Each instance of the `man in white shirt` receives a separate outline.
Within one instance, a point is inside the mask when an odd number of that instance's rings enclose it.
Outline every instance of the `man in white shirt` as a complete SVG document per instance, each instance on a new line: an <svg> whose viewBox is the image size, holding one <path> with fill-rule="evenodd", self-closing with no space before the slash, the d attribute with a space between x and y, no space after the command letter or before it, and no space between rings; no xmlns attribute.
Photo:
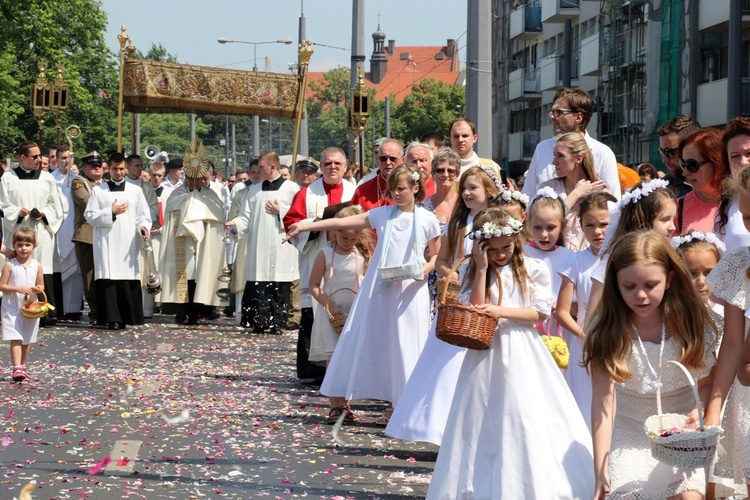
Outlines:
<svg viewBox="0 0 750 500"><path fill-rule="evenodd" d="M461 174L471 167L476 166L483 165L491 169L500 180L501 176L501 170L498 164L491 159L483 158L479 158L473 148L478 139L475 124L467 118L458 118L451 123L450 130L450 138L452 149L458 154L461 159Z"/></svg>
<svg viewBox="0 0 750 500"><path fill-rule="evenodd" d="M594 169L598 179L604 181L610 193L619 200L621 196L616 157L610 148L604 144L592 138L586 131L593 112L593 106L588 94L579 89L567 88L563 87L557 90L549 115L553 125L553 130L556 136L564 133L577 132L583 134L594 158ZM555 137L540 142L536 148L526 175L526 179L522 191L531 198L535 196L541 185L545 182L556 177L554 164L552 165L554 148L557 141Z"/></svg>

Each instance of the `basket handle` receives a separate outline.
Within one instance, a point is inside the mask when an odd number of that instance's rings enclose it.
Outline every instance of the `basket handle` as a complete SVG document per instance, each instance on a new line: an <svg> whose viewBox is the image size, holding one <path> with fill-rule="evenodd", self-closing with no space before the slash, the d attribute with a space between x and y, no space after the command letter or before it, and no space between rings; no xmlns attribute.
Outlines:
<svg viewBox="0 0 750 500"><path fill-rule="evenodd" d="M325 302L324 307L330 318L334 318L329 309L329 303L334 295L335 295L339 292L344 290L349 291L356 295L358 293L354 290L349 288L339 288L329 295L327 297L326 304Z"/></svg>
<svg viewBox="0 0 750 500"><path fill-rule="evenodd" d="M687 378L690 383L693 395L696 402L696 407L698 411L700 430L705 430L705 421L702 412L700 399L696 384L692 376L686 368L686 367L677 361L672 360L668 360L659 369L657 384L657 411L658 415L662 415L661 392L661 377L668 364L672 364L680 368Z"/></svg>
<svg viewBox="0 0 750 500"><path fill-rule="evenodd" d="M43 289L39 292L43 295L44 301L43 299L44 303L47 303L48 301L46 294ZM29 297L29 295L27 295L26 298L28 299ZM34 294L35 298L37 294ZM33 301L36 302L37 300ZM26 301L28 302L28 300Z"/></svg>
<svg viewBox="0 0 750 500"><path fill-rule="evenodd" d="M448 275L449 277L453 275L457 270L461 263L466 259L471 257L471 254L466 254L458 259L452 267L450 272ZM502 301L502 282L500 273L498 269L494 264L490 263L490 267L494 270L498 281L498 285L500 288L500 296ZM449 287L446 284L441 292L440 301L441 304L445 304L447 293Z"/></svg>

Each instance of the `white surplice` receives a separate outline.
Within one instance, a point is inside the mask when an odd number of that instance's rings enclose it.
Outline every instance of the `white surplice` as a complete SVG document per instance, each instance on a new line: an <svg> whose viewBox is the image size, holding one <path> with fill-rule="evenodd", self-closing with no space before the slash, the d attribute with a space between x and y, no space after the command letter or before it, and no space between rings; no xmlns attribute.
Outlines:
<svg viewBox="0 0 750 500"><path fill-rule="evenodd" d="M93 242L95 274L95 280L105 279L114 280L140 280L139 254L141 237L140 228L144 227L150 231L151 219L149 208L140 188L125 182L125 191L110 192L109 183L103 183L93 189L83 216L93 228ZM113 217L112 204L116 199L118 203L127 202L126 211Z"/></svg>
<svg viewBox="0 0 750 500"><path fill-rule="evenodd" d="M238 216L234 219L239 237L249 234L248 246L245 256L245 268L244 275L245 281L272 282L291 282L299 278L298 265L298 251L293 245L280 243L286 234L282 221L292 202L295 194L300 188L296 183L286 180L278 190L262 190L263 182L249 187L248 195ZM279 201L279 215L266 213L266 203L273 200ZM237 259L243 258L238 252Z"/></svg>
<svg viewBox="0 0 750 500"><path fill-rule="evenodd" d="M54 250L54 237L61 225L63 216L63 208L61 204L56 182L52 175L45 171L40 171L38 179L20 179L15 169L5 173L0 180L0 208L3 212L3 241L8 249L12 249L12 237L15 230L21 227L28 227L35 230L37 242L37 246L32 254L33 258L41 264L45 274L53 274ZM35 221L28 215L18 224L19 211L23 208L30 210L34 208L44 213L47 223L41 220Z"/></svg>

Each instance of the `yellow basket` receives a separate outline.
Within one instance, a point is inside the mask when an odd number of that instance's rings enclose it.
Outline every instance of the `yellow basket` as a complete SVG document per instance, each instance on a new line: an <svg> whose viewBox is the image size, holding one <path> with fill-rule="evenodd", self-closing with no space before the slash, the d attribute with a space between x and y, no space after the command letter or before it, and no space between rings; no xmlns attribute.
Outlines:
<svg viewBox="0 0 750 500"><path fill-rule="evenodd" d="M29 319L36 319L44 317L47 315L49 310L53 310L55 307L47 302L47 297L44 291L42 289L41 293L44 297L44 301L37 301L29 302L27 299L21 309L23 316ZM26 297L28 300L29 296Z"/></svg>
<svg viewBox="0 0 750 500"><path fill-rule="evenodd" d="M644 430L650 439L652 456L661 462L676 467L687 467L692 468L703 467L712 463L720 436L723 431L721 427L717 426L706 427L702 412L698 410L699 420L699 427L685 427L686 415L676 414L663 414L661 403L661 377L664 370L670 362L680 368L688 378L697 407L700 410L701 404L695 382L686 368L679 362L669 360L659 369L657 392L657 414L648 418L644 425ZM689 431L662 437L661 434L673 428Z"/></svg>

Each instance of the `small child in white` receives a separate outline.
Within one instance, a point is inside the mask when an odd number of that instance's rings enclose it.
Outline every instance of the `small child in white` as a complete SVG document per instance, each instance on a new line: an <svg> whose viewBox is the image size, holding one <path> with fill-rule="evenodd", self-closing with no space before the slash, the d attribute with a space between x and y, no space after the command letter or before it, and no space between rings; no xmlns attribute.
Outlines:
<svg viewBox="0 0 750 500"><path fill-rule="evenodd" d="M4 341L10 341L10 351L12 366L12 378L14 382L22 382L30 378L27 372L26 365L30 344L36 342L39 325L39 319L29 319L23 316L21 309L27 297L42 292L44 288L43 271L41 265L30 256L36 247L36 237L34 231L28 228L20 228L14 233L12 242L16 257L4 264L0 278L0 290L3 294L2 303L2 335Z"/></svg>

